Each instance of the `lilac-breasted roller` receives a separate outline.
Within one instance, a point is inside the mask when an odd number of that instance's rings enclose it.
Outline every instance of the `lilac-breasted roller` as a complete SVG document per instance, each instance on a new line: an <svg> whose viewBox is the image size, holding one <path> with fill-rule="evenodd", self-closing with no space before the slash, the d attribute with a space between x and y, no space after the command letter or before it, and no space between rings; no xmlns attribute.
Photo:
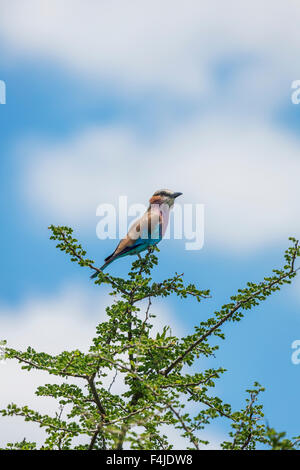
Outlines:
<svg viewBox="0 0 300 470"><path fill-rule="evenodd" d="M175 199L183 193L179 192L174 192L166 189L155 191L149 202L149 207L142 217L131 226L125 238L120 241L114 252L105 259L105 264L99 269L103 270L111 263L115 260L128 255L138 254L146 249L150 246L156 245L162 240L167 228L169 220L169 210L173 207ZM95 272L90 278L96 278L99 272Z"/></svg>

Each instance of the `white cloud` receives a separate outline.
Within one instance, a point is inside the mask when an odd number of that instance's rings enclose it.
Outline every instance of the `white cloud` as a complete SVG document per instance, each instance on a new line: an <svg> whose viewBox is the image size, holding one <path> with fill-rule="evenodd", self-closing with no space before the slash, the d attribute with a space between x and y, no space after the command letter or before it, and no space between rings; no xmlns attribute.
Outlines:
<svg viewBox="0 0 300 470"><path fill-rule="evenodd" d="M275 243L299 232L298 204L300 193L298 178L300 169L299 142L289 135L283 134L261 122L232 120L212 117L205 120L195 120L173 129L165 136L150 144L140 139L130 130L111 127L89 129L69 140L55 144L41 143L28 149L30 157L26 162L22 186L30 203L47 218L60 223L85 224L91 229L91 223L96 225L95 212L98 204L106 202L116 203L119 195L129 195L129 202L147 203L147 198L159 187L167 187L184 192L183 202L205 203L205 233L206 243L233 251L247 250Z"/></svg>
<svg viewBox="0 0 300 470"><path fill-rule="evenodd" d="M38 351L43 351L53 355L66 350L79 349L83 351L87 351L95 332L96 325L105 319L105 306L111 303L111 297L92 293L83 289L77 285L70 285L52 296L31 298L14 309L0 306L1 329L0 338L8 340L8 346L23 350L30 345ZM16 361L0 361L1 388L0 393L0 408L4 408L9 403L14 402L20 405L27 405L43 413L49 413L53 416L58 410L54 400L35 396L34 392L38 386L47 383L61 383L60 379L41 371L22 371ZM0 417L0 447L8 442L13 442L27 438L41 444L45 435L44 431L33 423L27 423L20 417ZM166 324L174 325L174 333L181 335L181 326L165 307L157 306L154 301L151 312L157 314L157 318L154 323L156 331ZM117 377L112 389L112 393L122 393L124 386L121 377ZM68 382L83 384L79 380L69 380ZM110 376L105 379L108 385L111 381L112 377Z"/></svg>
<svg viewBox="0 0 300 470"><path fill-rule="evenodd" d="M115 85L130 95L155 89L164 94L177 94L192 98L193 102L203 95L210 104L210 114L203 114L203 120L185 121L183 125L168 129L169 133L150 145L124 127L91 128L64 142L53 144L42 142L29 147L29 152L34 155L28 166L25 160L24 167L26 196L39 211L56 223L96 224L95 211L100 202L116 202L119 195L127 195L135 202L143 202L156 188L169 186L184 192L185 201L204 202L206 206L206 242L231 251L261 247L298 232L300 223L296 219L298 194L299 146L297 141L268 124L269 112L283 103L290 103L290 83L298 78L297 57L300 44L300 10L297 2L281 0L242 2L232 0L222 3L216 0L208 2L171 0L146 2L141 0L119 1L45 0L3 1L0 22L0 35L11 61L17 60L21 57L57 61L78 76L92 78L98 85L103 80ZM240 59L242 64L223 93L223 83L214 81L215 66L219 64L227 65Z"/></svg>
<svg viewBox="0 0 300 470"><path fill-rule="evenodd" d="M298 55L300 36L299 28L300 12L297 2L282 0L267 0L262 4L257 0L242 2L237 0L200 2L196 0L167 0L163 2L156 0L150 2L141 0L51 0L29 0L22 2L15 0L3 0L1 5L0 34L10 60L14 60L20 57L34 57L39 60L53 60L77 75L116 84L121 89L135 93L149 88L187 95L196 96L210 91L213 67L221 60L242 55L254 60L259 67L254 71L264 78L263 83L267 91L273 89L273 98L280 87L288 78L288 84L295 79L298 71L295 59ZM245 86L250 83L261 84L261 80L251 82L246 78Z"/></svg>

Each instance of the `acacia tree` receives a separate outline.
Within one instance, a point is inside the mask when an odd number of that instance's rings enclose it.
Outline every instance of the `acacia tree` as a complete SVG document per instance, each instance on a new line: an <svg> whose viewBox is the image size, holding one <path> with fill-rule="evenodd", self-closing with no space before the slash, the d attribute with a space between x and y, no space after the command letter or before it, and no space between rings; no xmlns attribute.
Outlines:
<svg viewBox="0 0 300 470"><path fill-rule="evenodd" d="M133 261L127 280L104 273L95 266L94 262L86 257L86 252L73 236L73 230L67 227L50 226L52 239L58 242L57 247L68 254L72 261L98 274L95 283L98 287L109 284L114 301L106 310L107 320L97 326L96 333L88 352L74 351L64 351L56 357L43 352L36 352L31 346L24 352L5 346L5 359L15 359L27 370L37 369L60 377L60 383L39 386L35 395L55 398L59 410L55 416L43 415L25 406L10 404L0 412L5 416L21 416L45 429L47 437L40 449L61 450L70 449L85 450L108 449L172 449L163 430L163 424L177 428L190 443L189 448L197 449L208 443L198 436L212 420L220 417L231 422L232 429L227 440L220 445L224 449L256 449L257 445L273 449L295 449L299 442L299 436L288 440L283 433L278 433L265 424L262 406L258 401L258 394L264 390L257 382L249 391L244 409L236 411L219 397L210 394L215 382L226 371L221 368L191 372L192 366L200 367L199 358L213 356L218 348L214 343L214 337L224 338L223 327L225 323L240 321L246 312L256 306L295 277L297 271L295 263L300 254L299 242L291 237L291 246L285 253L285 262L283 268L273 270L272 274L259 283L250 282L207 320L200 322L188 336L177 338L166 325L156 336L151 333L152 323L151 303L156 298L176 295L183 300L191 296L200 303L210 296L209 290L200 290L193 284L184 285L183 274L177 274L160 282L153 282L150 271L159 262L155 253L157 248L150 249L146 255ZM37 449L36 443L25 439L20 442L7 444L6 449ZM127 390L121 393L112 386L117 376ZM186 406L190 401L198 411L191 414L186 411ZM113 378L108 385L108 376Z"/></svg>

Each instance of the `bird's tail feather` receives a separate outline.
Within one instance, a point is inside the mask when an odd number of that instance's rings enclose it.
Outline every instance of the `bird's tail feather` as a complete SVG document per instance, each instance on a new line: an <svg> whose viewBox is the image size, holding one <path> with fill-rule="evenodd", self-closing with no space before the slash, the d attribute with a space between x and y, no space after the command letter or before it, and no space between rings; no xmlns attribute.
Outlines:
<svg viewBox="0 0 300 470"><path fill-rule="evenodd" d="M127 254L131 254L136 253L136 251L137 245L135 245L126 248L120 252L116 255L115 256L115 252L114 252L106 258L104 259L105 263L103 265L100 269L102 271L111 263L116 259L120 258L127 255ZM91 279L93 279L97 277L98 273L98 271L94 271L96 272L91 276ZM142 243L141 242L138 246L142 245Z"/></svg>
<svg viewBox="0 0 300 470"><path fill-rule="evenodd" d="M112 255L111 255L104 259L105 263L99 268L101 271L104 271L109 264L114 261L115 257ZM94 271L96 272L90 276L91 279L95 279L98 275L98 271Z"/></svg>

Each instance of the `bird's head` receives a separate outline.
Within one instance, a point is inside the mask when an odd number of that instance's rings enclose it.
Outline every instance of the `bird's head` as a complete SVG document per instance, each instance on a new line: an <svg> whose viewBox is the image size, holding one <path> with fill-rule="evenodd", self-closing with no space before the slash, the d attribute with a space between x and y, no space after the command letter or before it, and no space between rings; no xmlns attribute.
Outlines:
<svg viewBox="0 0 300 470"><path fill-rule="evenodd" d="M163 205L161 204L166 204L171 208L174 204L175 199L183 193L179 192L174 192L170 190L166 189L162 189L155 192L149 201L151 206L153 204Z"/></svg>

